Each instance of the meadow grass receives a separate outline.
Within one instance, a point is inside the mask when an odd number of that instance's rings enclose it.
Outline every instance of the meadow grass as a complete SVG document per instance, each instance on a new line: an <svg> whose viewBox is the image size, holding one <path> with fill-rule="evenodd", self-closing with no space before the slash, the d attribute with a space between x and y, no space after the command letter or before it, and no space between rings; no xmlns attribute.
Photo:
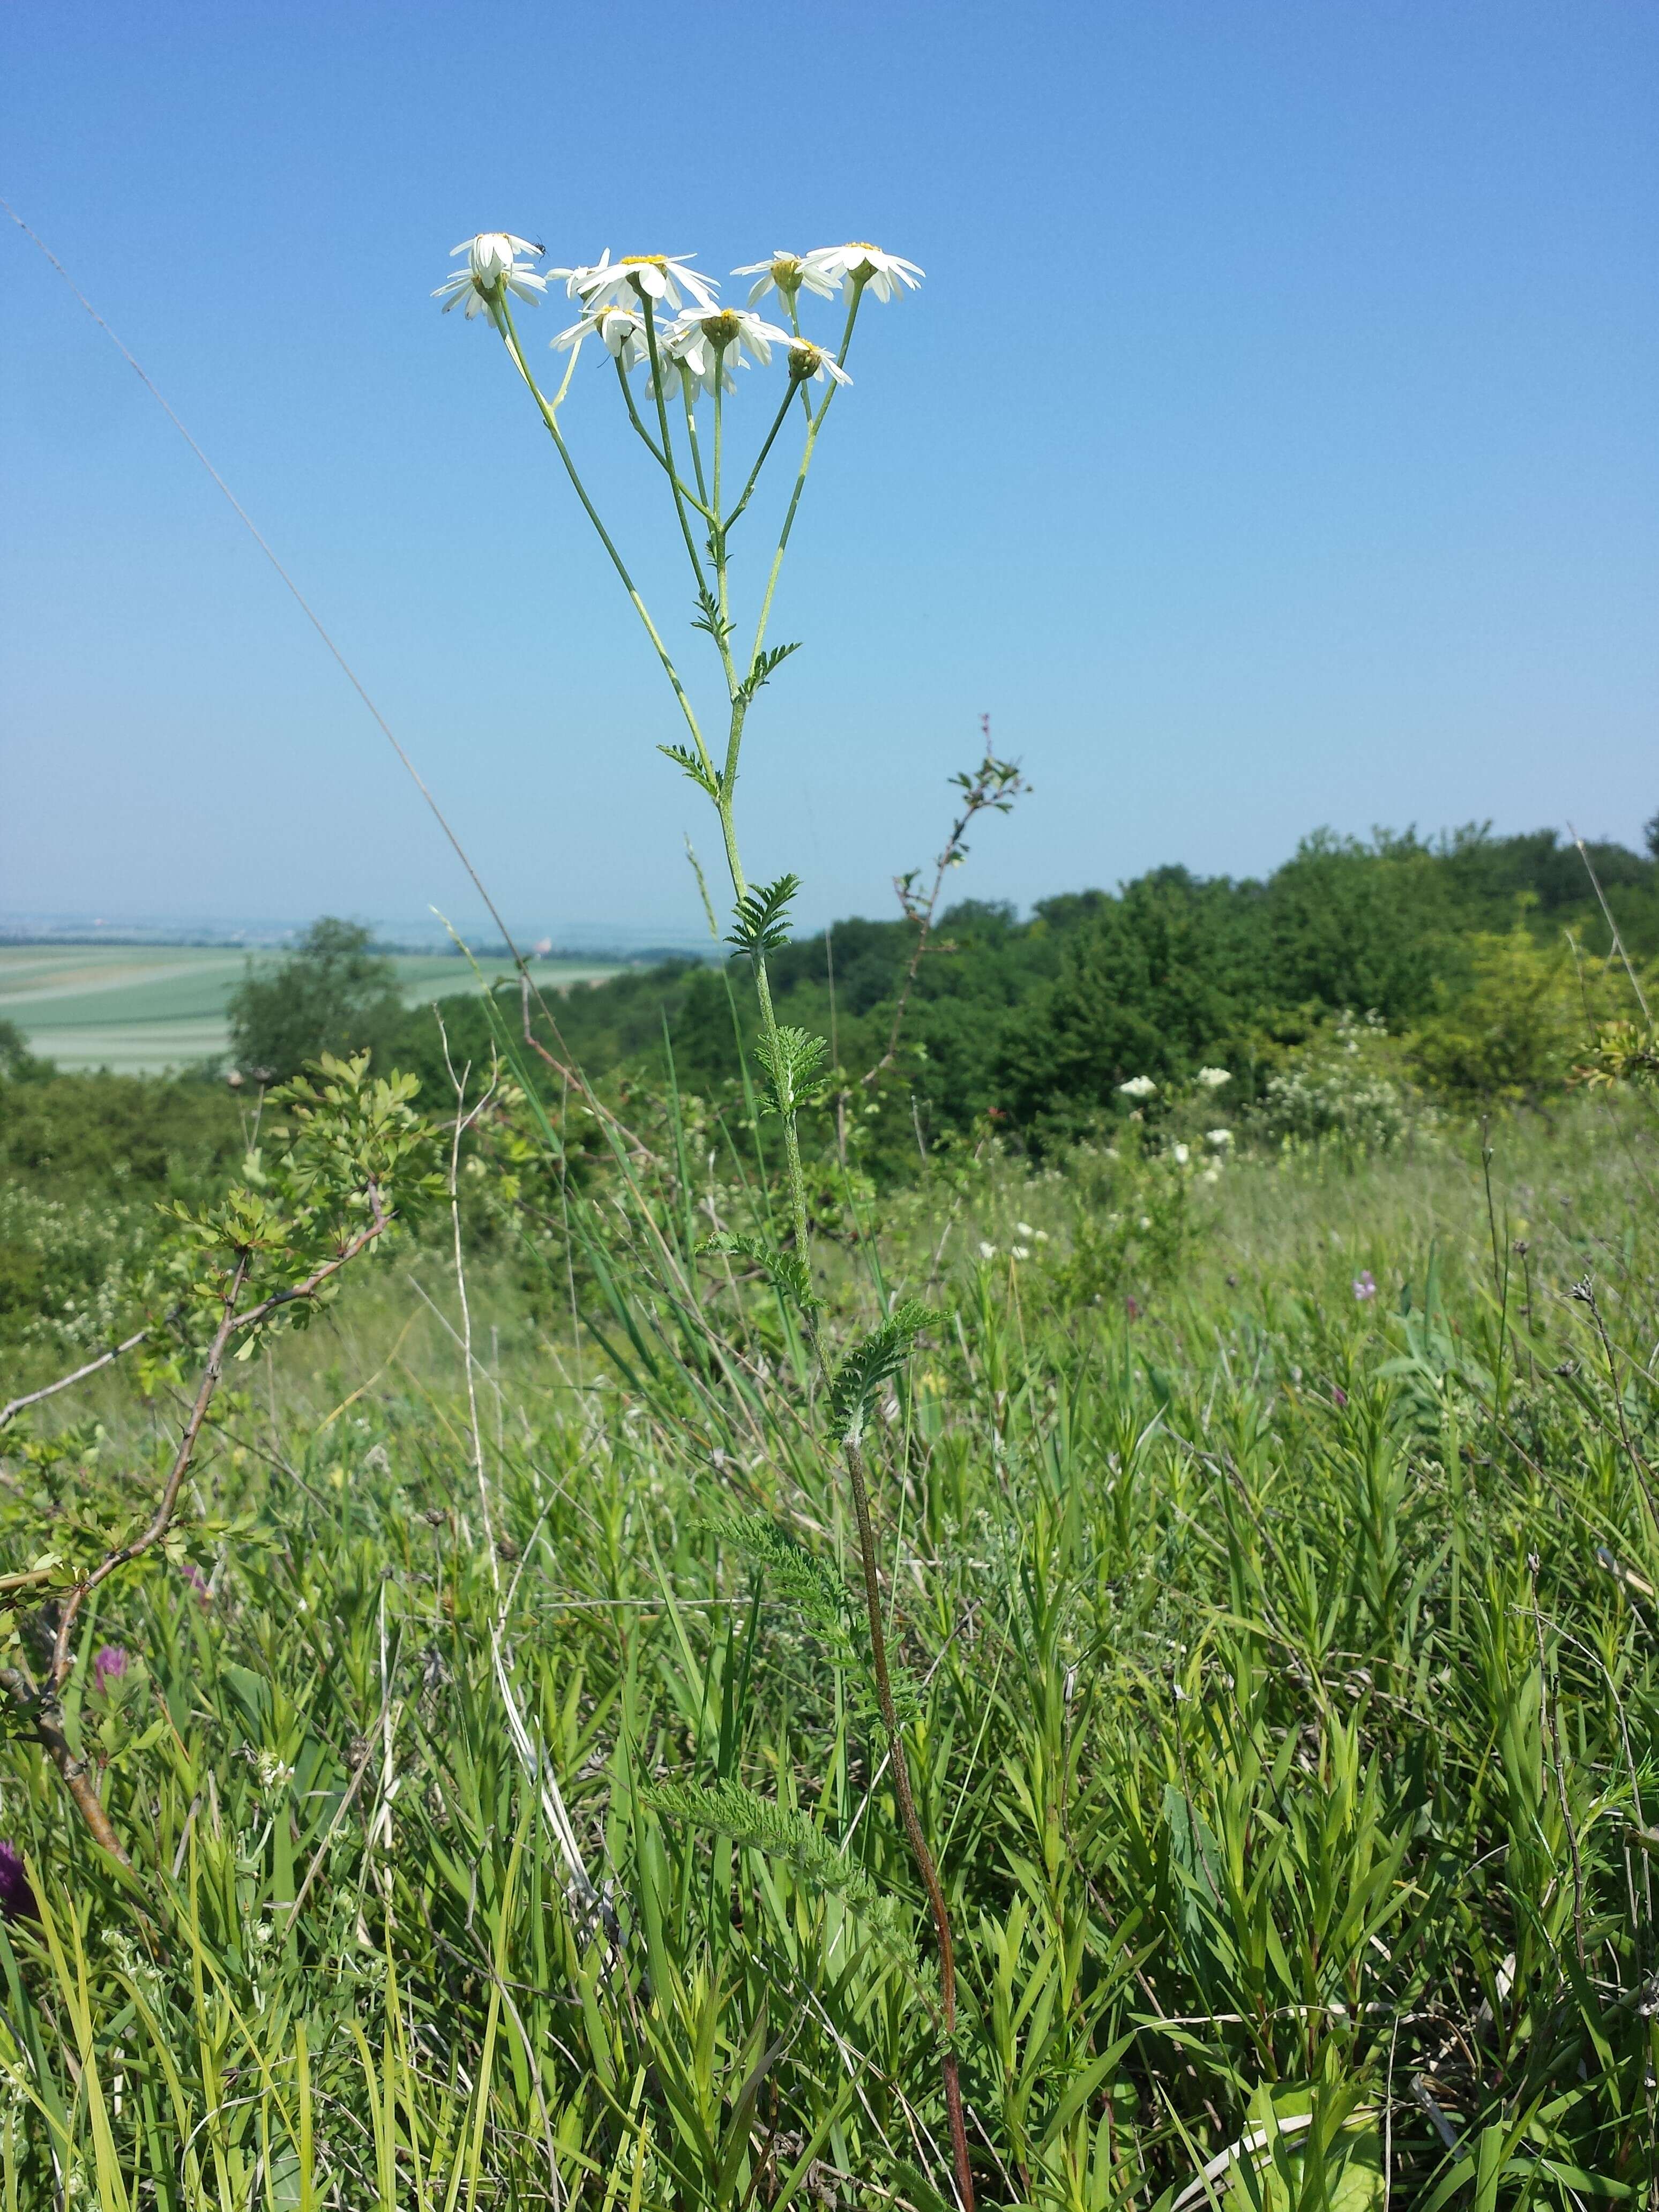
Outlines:
<svg viewBox="0 0 1659 2212"><path fill-rule="evenodd" d="M1627 1111L1581 1103L1552 1125L1429 1130L1382 1159L1322 1152L1236 1162L1104 1267L1091 1239L1113 1205L1157 1205L1134 1163L1095 1155L1037 1176L986 1152L939 1171L823 1270L835 1333L855 1331L892 1280L949 1311L880 1403L870 1452L920 1810L949 1895L963 1982L957 2048L981 2201L1060 2207L1509 2205L1652 2202L1656 1954L1650 1865L1659 1842L1652 1143ZM130 1881L95 1851L35 1750L8 1743L0 1802L38 1903L0 1934L0 2204L117 2208L866 2205L949 2202L930 1937L877 1725L813 1602L858 1556L843 1506L795 1409L812 1376L781 1303L725 1267L702 1278L702 1339L631 1255L696 1209L684 1161L623 1200L606 1266L532 1302L504 1258L472 1271L471 1395L454 1283L430 1244L392 1252L315 1328L234 1370L178 1543L88 1604L65 1713L136 1864ZM4 1567L24 1566L52 1527L150 1493L173 1413L109 1376L8 1447ZM796 1540L757 1546L750 1515Z"/></svg>

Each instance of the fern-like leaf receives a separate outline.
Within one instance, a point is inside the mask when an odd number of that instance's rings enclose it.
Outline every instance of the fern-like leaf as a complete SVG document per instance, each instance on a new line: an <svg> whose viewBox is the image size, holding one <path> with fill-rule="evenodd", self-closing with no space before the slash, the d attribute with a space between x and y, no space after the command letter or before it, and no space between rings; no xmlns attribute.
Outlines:
<svg viewBox="0 0 1659 2212"><path fill-rule="evenodd" d="M770 884L751 888L738 902L734 910L734 926L726 940L756 959L788 942L787 911L799 889L799 879L793 873L786 873Z"/></svg>
<svg viewBox="0 0 1659 2212"><path fill-rule="evenodd" d="M871 1403L882 1385L897 1373L908 1359L918 1333L944 1318L914 1299L898 1304L881 1326L854 1345L844 1358L832 1383L830 1396L831 1416L838 1438L855 1445L861 1442Z"/></svg>
<svg viewBox="0 0 1659 2212"><path fill-rule="evenodd" d="M720 780L717 772L712 773L691 748L677 744L659 744L657 750L682 769L683 772L711 798L718 802L720 793Z"/></svg>
<svg viewBox="0 0 1659 2212"><path fill-rule="evenodd" d="M717 597L705 586L700 590L697 598L697 612L692 618L692 627L706 633L719 645L724 646L732 634L735 625L731 620L722 615ZM709 550L713 558L712 542Z"/></svg>
<svg viewBox="0 0 1659 2212"><path fill-rule="evenodd" d="M806 1814L785 1808L728 1778L707 1787L669 1781L642 1790L642 1799L657 1812L708 1832L720 1834L789 1863L805 1887L820 1894L838 1896L865 1923L879 1950L914 1980L918 1978L918 1964L913 1945L904 1936L894 1902L880 1892L864 1868L842 1853Z"/></svg>
<svg viewBox="0 0 1659 2212"><path fill-rule="evenodd" d="M799 641L764 650L757 656L747 676L738 684L735 699L746 708L782 662L800 648Z"/></svg>
<svg viewBox="0 0 1659 2212"><path fill-rule="evenodd" d="M741 1256L758 1266L778 1294L792 1299L801 1311L807 1312L823 1303L812 1290L807 1262L799 1255L780 1253L755 1236L733 1232L722 1232L702 1242L696 1249L700 1256Z"/></svg>
<svg viewBox="0 0 1659 2212"><path fill-rule="evenodd" d="M756 1054L768 1079L765 1102L769 1110L781 1116L792 1115L817 1096L828 1054L827 1042L799 1027L780 1027L773 1038L763 1038L757 1042Z"/></svg>

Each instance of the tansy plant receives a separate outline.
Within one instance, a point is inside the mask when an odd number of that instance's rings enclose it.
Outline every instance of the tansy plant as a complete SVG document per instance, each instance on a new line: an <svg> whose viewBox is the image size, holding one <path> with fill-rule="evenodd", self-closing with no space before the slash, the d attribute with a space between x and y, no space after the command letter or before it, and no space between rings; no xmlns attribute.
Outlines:
<svg viewBox="0 0 1659 2212"><path fill-rule="evenodd" d="M901 1303L829 1373L817 1318L798 1116L822 1090L829 1054L825 1041L775 1019L767 955L787 940L797 877L751 884L743 865L735 802L747 722L761 692L796 646L768 642L775 593L821 432L848 375L847 359L865 299L890 304L921 281L920 268L866 241L772 256L733 272L754 279L743 307L720 305L715 283L679 254L629 255L566 269L537 269L545 249L514 234L482 234L453 250L460 265L434 295L494 325L536 406L575 495L635 610L672 690L684 734L660 747L714 806L734 903L728 942L749 957L758 1002L766 1108L781 1123L794 1249L784 1252L752 1237L714 1239L714 1249L742 1252L795 1307L825 1377L833 1452L848 1477L860 1551L862 1607L872 1689L889 1742L900 1814L933 1914L939 1949L944 2079L958 2191L965 2208L974 2202L954 2049L956 1998L951 1935L941 1886L917 1815L889 1664L864 1443L866 1415L932 1316L915 1303ZM717 657L724 698L718 726L698 714L667 641L583 481L560 418L584 353L613 377L627 426L662 483L665 519L684 550L693 605L692 623ZM793 424L799 441L793 477L750 626L735 611L731 566L760 482ZM550 342L567 363L550 392L534 373L515 314L561 281L580 315ZM756 370L770 375L776 395L764 433L733 466L727 401ZM830 343L807 335L801 311L840 309L840 335ZM711 1805L708 1823L731 1832L731 1814Z"/></svg>

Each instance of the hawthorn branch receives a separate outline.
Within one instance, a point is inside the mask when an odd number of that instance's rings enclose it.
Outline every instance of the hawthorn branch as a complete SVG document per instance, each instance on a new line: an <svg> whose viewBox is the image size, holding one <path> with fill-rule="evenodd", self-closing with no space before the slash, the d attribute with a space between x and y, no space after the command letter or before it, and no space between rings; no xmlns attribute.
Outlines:
<svg viewBox="0 0 1659 2212"><path fill-rule="evenodd" d="M3 1429L19 1413L69 1388L105 1368L142 1343L153 1333L148 1325L74 1371L36 1390L17 1396L0 1408L0 1429Z"/></svg>

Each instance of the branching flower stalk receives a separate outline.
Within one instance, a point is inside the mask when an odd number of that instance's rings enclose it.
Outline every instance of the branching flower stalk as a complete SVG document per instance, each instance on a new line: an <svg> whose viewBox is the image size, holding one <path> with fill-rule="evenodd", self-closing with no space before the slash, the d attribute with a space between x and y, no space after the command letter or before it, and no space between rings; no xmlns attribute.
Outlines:
<svg viewBox="0 0 1659 2212"><path fill-rule="evenodd" d="M810 1277L811 1225L798 1117L822 1091L829 1051L824 1041L778 1022L767 956L787 939L789 910L799 886L793 873L756 886L743 866L735 801L750 713L759 694L796 646L768 647L775 596L821 434L838 391L850 381L846 365L865 296L890 302L921 282L920 269L866 242L782 254L736 273L758 276L745 309L720 307L714 285L679 256L645 255L540 272L532 265L542 251L507 234L484 234L454 249L466 264L438 289L447 306L492 322L530 394L575 494L641 622L672 693L690 742L659 746L714 807L734 905L728 941L750 960L762 1032L757 1051L767 1078L766 1104L781 1125L793 1254L739 1240L782 1294L792 1297L838 1418L836 1446L851 1491L860 1557L871 1667L906 1837L928 1901L939 1953L944 2081L958 2197L972 2212L973 2193L955 2051L955 1961L945 1894L917 1814L886 1649L878 1566L862 1440L872 1365L894 1373L928 1317L920 1308L897 1308L830 1378ZM675 530L687 556L695 596L693 625L712 641L723 681L724 747L711 742L666 641L584 482L559 419L581 349L592 341L611 356L629 426L668 484ZM746 662L733 652L732 534L746 514L799 402L803 438L762 591ZM726 403L751 363L768 368L775 347L784 354L786 386L748 467L728 470ZM572 356L558 390L550 398L528 360L513 303L535 301L558 277L583 312L552 343ZM846 303L839 341L831 349L805 337L799 313L803 295ZM790 327L765 323L755 310L774 290ZM1001 782L976 795L969 813L1012 795ZM629 380L646 378L648 405L642 408ZM683 445L674 437L675 402L684 428ZM708 403L706 444L697 411ZM728 504L728 481L741 487Z"/></svg>

